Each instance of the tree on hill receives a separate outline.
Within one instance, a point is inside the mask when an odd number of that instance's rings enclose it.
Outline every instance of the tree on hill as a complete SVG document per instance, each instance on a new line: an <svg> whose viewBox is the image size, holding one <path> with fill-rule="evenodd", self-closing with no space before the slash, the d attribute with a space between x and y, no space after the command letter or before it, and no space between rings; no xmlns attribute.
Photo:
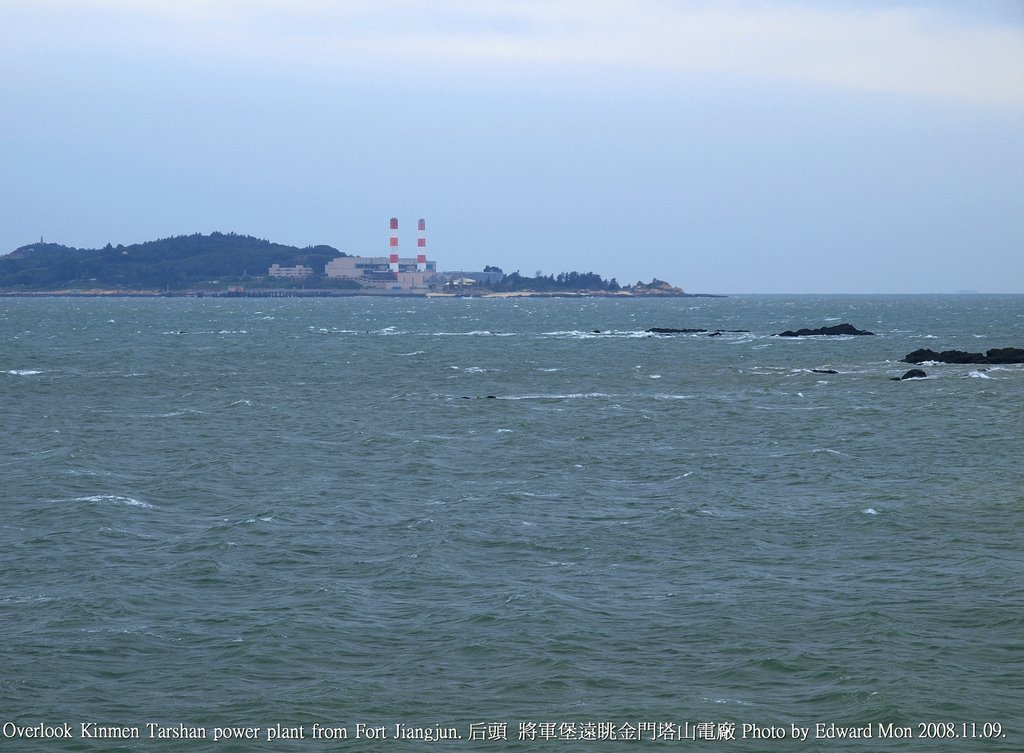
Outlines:
<svg viewBox="0 0 1024 753"><path fill-rule="evenodd" d="M126 246L108 244L100 249L78 249L50 243L31 244L0 258L0 289L58 289L71 286L106 287L117 289L180 289L213 281L238 281L265 275L272 264L291 266L302 264L320 271L330 259L346 255L330 246L322 245L301 248L273 243L264 239L230 233L214 232L208 235L198 234L177 236Z"/></svg>
<svg viewBox="0 0 1024 753"><path fill-rule="evenodd" d="M493 283L487 287L497 291L521 291L525 290L542 292L547 291L617 291L621 288L614 278L606 281L597 274L592 272L581 273L575 271L546 276L524 277L517 271L505 276L501 282Z"/></svg>

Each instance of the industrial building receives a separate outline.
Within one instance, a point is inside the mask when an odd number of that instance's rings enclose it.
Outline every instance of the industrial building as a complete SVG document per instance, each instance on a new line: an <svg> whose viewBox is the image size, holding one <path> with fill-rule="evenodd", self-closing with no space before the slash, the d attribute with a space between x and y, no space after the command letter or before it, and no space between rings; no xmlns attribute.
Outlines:
<svg viewBox="0 0 1024 753"><path fill-rule="evenodd" d="M402 289L428 287L436 275L436 262L427 260L426 256L422 254L414 258L402 258L397 253L387 256L372 257L354 256L339 257L332 260L325 266L324 275L328 278L350 279L372 287L398 287ZM443 280L437 280L437 284L442 284Z"/></svg>
<svg viewBox="0 0 1024 753"><path fill-rule="evenodd" d="M428 259L426 253L425 219L418 220L417 256L413 257L401 257L399 251L398 218L390 218L389 254L385 256L344 256L333 259L327 263L323 271L324 278L355 281L362 287L389 290L425 290L442 288L447 284L455 284L464 286L486 284L499 281L504 276L499 272L456 272L438 273L436 262ZM307 266L284 267L273 263L268 273L270 277L280 278L303 279L313 274L313 269Z"/></svg>
<svg viewBox="0 0 1024 753"><path fill-rule="evenodd" d="M333 259L325 266L324 275L329 278L354 280L364 286L388 289L426 289L443 285L444 279L436 273L436 262L428 260L426 254L425 219L418 220L417 257L403 257L399 255L398 218L390 218L389 255L373 257L350 256Z"/></svg>
<svg viewBox="0 0 1024 753"><path fill-rule="evenodd" d="M447 281L451 281L459 284L468 285L473 284L485 286L501 282L505 276L503 272L497 271L445 271L440 274Z"/></svg>

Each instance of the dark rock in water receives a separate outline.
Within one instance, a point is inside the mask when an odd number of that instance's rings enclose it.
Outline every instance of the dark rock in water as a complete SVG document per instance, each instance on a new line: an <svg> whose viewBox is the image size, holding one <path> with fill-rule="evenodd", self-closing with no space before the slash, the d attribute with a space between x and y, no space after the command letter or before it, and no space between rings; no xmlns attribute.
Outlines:
<svg viewBox="0 0 1024 753"><path fill-rule="evenodd" d="M685 334L706 333L709 331L705 328L673 328L654 327L644 330L648 333L659 334ZM724 333L746 333L750 330L715 330L708 335L711 336L719 336Z"/></svg>
<svg viewBox="0 0 1024 753"><path fill-rule="evenodd" d="M980 353L971 353L963 351L944 351L940 353L930 349L919 349L909 354L902 360L905 362L918 364L930 361L935 362L964 364L985 362L985 356Z"/></svg>
<svg viewBox="0 0 1024 753"><path fill-rule="evenodd" d="M828 374L838 374L839 372L835 370L829 369L811 369L811 373Z"/></svg>
<svg viewBox="0 0 1024 753"><path fill-rule="evenodd" d="M591 332L594 334L601 334L601 330L598 330L596 329Z"/></svg>
<svg viewBox="0 0 1024 753"><path fill-rule="evenodd" d="M892 377L891 380L896 381L900 381L910 379L917 379L924 378L927 376L926 372L920 369L911 369L900 377Z"/></svg>
<svg viewBox="0 0 1024 753"><path fill-rule="evenodd" d="M851 335L875 335L872 332L860 330L847 323L843 324L815 329L801 329L794 331L788 330L780 333L776 336L785 337L817 336L824 335L830 336Z"/></svg>
<svg viewBox="0 0 1024 753"><path fill-rule="evenodd" d="M677 329L674 327L653 327L643 331L649 334L660 335L689 335L702 334L709 331L703 328L697 329ZM723 332L750 332L750 330L716 330L707 336L709 337L721 337Z"/></svg>
<svg viewBox="0 0 1024 753"><path fill-rule="evenodd" d="M497 399L495 395L488 395L487 394L486 399Z"/></svg>
<svg viewBox="0 0 1024 753"><path fill-rule="evenodd" d="M987 355L989 364L1024 364L1024 347L994 347L984 354Z"/></svg>
<svg viewBox="0 0 1024 753"><path fill-rule="evenodd" d="M1024 363L1024 348L1001 348L997 349L991 349L987 351L987 363L992 364L1009 364Z"/></svg>
<svg viewBox="0 0 1024 753"><path fill-rule="evenodd" d="M989 349L986 354L954 350L938 352L928 349L919 349L909 354L902 360L907 363L921 364L928 361L955 364L1009 364L1024 363L1024 349L1020 348Z"/></svg>

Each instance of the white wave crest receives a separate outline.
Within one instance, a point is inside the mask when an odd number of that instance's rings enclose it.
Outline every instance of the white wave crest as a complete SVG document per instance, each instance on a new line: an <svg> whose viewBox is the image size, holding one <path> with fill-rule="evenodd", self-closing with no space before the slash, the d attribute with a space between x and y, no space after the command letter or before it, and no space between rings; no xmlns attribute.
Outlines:
<svg viewBox="0 0 1024 753"><path fill-rule="evenodd" d="M594 392L590 393L547 394L530 394L506 396L498 399L517 400L559 400L570 399L593 398L607 398L612 396L606 393Z"/></svg>
<svg viewBox="0 0 1024 753"><path fill-rule="evenodd" d="M107 494L74 498L76 499L69 500L73 502L108 502L147 509L152 509L153 505L128 496Z"/></svg>

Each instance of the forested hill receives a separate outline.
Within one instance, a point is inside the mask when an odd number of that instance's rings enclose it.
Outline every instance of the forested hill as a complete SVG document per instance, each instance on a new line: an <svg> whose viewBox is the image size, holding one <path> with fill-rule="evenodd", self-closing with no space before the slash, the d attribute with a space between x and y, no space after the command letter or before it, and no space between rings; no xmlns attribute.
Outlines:
<svg viewBox="0 0 1024 753"><path fill-rule="evenodd" d="M216 281L221 284L266 275L270 266L275 263L285 266L305 264L320 274L328 261L344 254L333 247L322 245L299 248L239 234L214 232L208 235L197 234L167 238L126 246L109 244L99 249L79 249L51 243L30 244L0 257L0 290L48 290L72 288L149 289L171 290L199 286Z"/></svg>

